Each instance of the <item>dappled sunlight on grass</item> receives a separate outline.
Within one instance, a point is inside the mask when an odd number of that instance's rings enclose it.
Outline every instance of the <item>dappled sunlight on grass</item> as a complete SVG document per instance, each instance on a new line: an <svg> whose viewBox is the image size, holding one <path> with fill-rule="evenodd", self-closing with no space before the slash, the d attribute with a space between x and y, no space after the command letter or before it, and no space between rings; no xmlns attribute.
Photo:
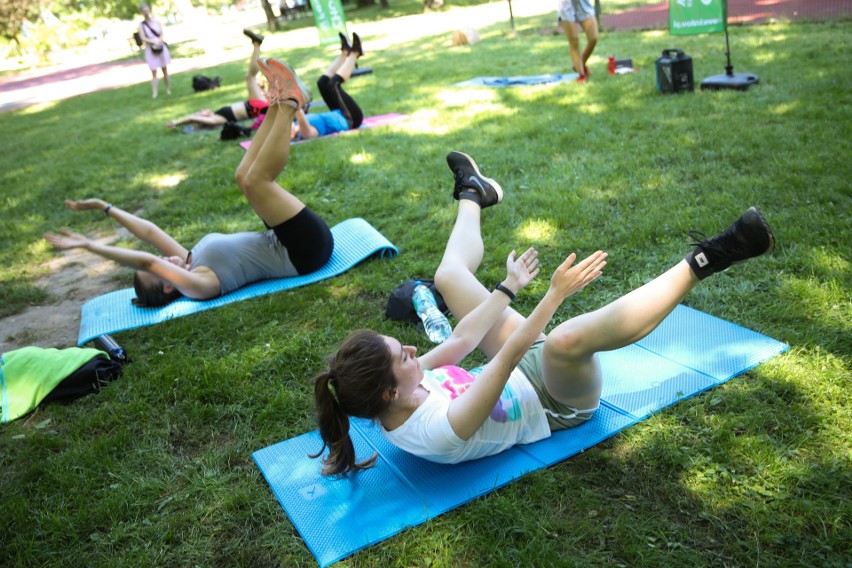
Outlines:
<svg viewBox="0 0 852 568"><path fill-rule="evenodd" d="M362 150L354 154L350 157L350 162L354 164L361 165L368 165L374 163L375 159L375 155Z"/></svg>
<svg viewBox="0 0 852 568"><path fill-rule="evenodd" d="M497 91L494 89L470 88L466 89L458 88L460 89L444 90L440 91L435 97L446 106L463 106L468 107L480 103L493 103L497 98Z"/></svg>
<svg viewBox="0 0 852 568"><path fill-rule="evenodd" d="M519 242L541 243L544 242L552 242L559 229L552 222L542 219L529 219L520 226L516 232Z"/></svg>
<svg viewBox="0 0 852 568"><path fill-rule="evenodd" d="M768 110L770 113L781 115L794 111L800 108L801 105L799 101L793 101L791 102L778 104Z"/></svg>
<svg viewBox="0 0 852 568"><path fill-rule="evenodd" d="M186 173L176 173L172 174L153 175L148 179L151 186L159 190L166 190L175 187L185 180L187 176Z"/></svg>
<svg viewBox="0 0 852 568"><path fill-rule="evenodd" d="M488 101L483 101L466 105L464 116L466 120L461 120L457 117L451 121L447 120L446 112L442 109L423 110L415 112L411 119L406 122L406 130L410 133L417 133L437 135L442 135L470 128L476 121L479 115L486 115L491 118L512 116L516 111Z"/></svg>

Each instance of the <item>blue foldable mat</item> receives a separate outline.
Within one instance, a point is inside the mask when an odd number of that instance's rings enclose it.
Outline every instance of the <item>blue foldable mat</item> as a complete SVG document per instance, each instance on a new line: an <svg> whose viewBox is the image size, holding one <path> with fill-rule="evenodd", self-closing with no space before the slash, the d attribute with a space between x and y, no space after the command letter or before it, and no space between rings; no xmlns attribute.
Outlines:
<svg viewBox="0 0 852 568"><path fill-rule="evenodd" d="M469 80L454 84L455 87L506 87L529 86L562 82L569 82L574 81L580 77L576 72L562 74L548 74L528 76L498 77L477 77Z"/></svg>
<svg viewBox="0 0 852 568"><path fill-rule="evenodd" d="M374 256L393 257L398 253L396 247L364 219L352 217L330 228L334 238L334 248L329 262L318 270L309 274L287 278L267 280L250 284L230 293L211 300L200 301L182 298L160 308L141 308L130 304L135 294L132 288L115 291L90 300L83 305L80 329L78 336L78 345L83 345L98 336L156 324L171 319L196 313L246 299L295 288L320 281L340 274L366 259Z"/></svg>
<svg viewBox="0 0 852 568"><path fill-rule="evenodd" d="M320 473L321 461L308 458L323 446L316 430L254 452L253 458L294 525L317 560L323 567L507 484L525 474L559 462L593 446L659 410L715 386L790 348L784 343L688 307L680 306L651 334L639 342L619 350L600 354L604 377L604 390L600 409L590 421L578 427L555 433L549 438L530 445L517 446L499 455L455 465L436 464L407 454L386 441L377 427L367 420L352 420L351 434L359 460L378 452L377 466L345 479L323 477Z"/></svg>

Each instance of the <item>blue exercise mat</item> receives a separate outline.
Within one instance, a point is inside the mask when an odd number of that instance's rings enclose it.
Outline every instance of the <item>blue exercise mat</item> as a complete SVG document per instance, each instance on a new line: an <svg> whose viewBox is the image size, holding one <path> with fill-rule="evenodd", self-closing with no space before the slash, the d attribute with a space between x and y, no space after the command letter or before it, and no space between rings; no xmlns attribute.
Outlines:
<svg viewBox="0 0 852 568"><path fill-rule="evenodd" d="M483 87L502 87L529 86L553 83L575 81L580 76L574 72L563 74L548 74L529 76L497 77L477 77L469 80L454 84L453 86L458 87L482 86Z"/></svg>
<svg viewBox="0 0 852 568"><path fill-rule="evenodd" d="M200 301L182 298L160 308L141 308L131 304L131 299L136 296L132 288L115 291L90 300L83 305L78 345L82 345L98 336L155 324L171 319L192 314L250 298L299 287L341 274L367 258L374 256L394 257L398 252L392 243L366 221L360 218L353 218L342 222L331 228L334 239L334 248L329 262L318 270L309 274L286 278L261 281L243 287L235 291L211 300Z"/></svg>
<svg viewBox="0 0 852 568"><path fill-rule="evenodd" d="M680 306L651 334L640 342L618 350L600 354L605 379L601 407L591 420L579 427L555 433L549 438L533 444L518 446L495 456L455 465L436 464L407 454L390 444L370 421L353 419L351 433L359 460L378 452L377 466L346 479L326 478L320 475L321 460L307 458L323 446L316 430L254 452L253 458L294 525L321 566L325 566L507 484L525 474L559 462L593 446L667 406L715 386L790 348L784 343L688 307Z"/></svg>

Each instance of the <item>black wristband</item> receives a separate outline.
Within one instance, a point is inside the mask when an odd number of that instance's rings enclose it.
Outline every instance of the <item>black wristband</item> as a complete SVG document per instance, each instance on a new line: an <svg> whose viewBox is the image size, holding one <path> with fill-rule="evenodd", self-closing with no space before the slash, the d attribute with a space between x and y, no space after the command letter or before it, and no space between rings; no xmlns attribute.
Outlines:
<svg viewBox="0 0 852 568"><path fill-rule="evenodd" d="M514 293L506 287L501 284L503 283L498 283L495 288L495 291L499 291L505 294L509 297L511 301L515 299L515 293Z"/></svg>
<svg viewBox="0 0 852 568"><path fill-rule="evenodd" d="M109 216L109 212L110 210L113 206L113 204L108 204L103 210L104 215Z"/></svg>

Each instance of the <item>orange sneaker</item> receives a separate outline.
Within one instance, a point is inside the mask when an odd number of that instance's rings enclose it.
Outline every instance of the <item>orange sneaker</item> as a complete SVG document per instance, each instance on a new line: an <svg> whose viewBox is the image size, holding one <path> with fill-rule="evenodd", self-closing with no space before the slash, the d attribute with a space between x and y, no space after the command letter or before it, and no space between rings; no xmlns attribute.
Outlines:
<svg viewBox="0 0 852 568"><path fill-rule="evenodd" d="M275 58L262 58L257 63L268 82L267 99L270 104L278 104L292 100L297 108L302 108L306 113L312 99L312 94L310 90L299 78L293 69L285 63Z"/></svg>

